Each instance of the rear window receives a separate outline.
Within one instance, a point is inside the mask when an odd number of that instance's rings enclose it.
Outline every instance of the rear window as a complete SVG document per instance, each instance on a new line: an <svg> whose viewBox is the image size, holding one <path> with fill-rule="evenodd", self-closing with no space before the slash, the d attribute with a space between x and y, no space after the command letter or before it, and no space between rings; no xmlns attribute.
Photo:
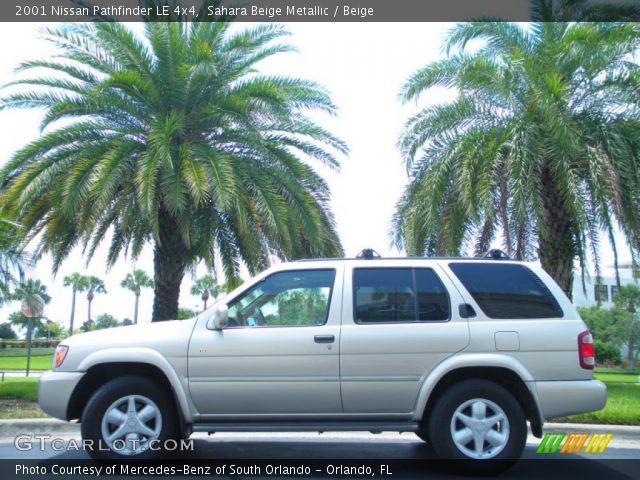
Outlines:
<svg viewBox="0 0 640 480"><path fill-rule="evenodd" d="M434 271L428 268L359 268L354 270L353 278L355 322L360 323L420 322L449 320L449 298L444 286Z"/></svg>
<svg viewBox="0 0 640 480"><path fill-rule="evenodd" d="M449 266L482 310L488 317L496 319L556 318L562 317L563 313L557 301L542 281L526 266L515 264L502 264L478 262L468 263L450 263Z"/></svg>

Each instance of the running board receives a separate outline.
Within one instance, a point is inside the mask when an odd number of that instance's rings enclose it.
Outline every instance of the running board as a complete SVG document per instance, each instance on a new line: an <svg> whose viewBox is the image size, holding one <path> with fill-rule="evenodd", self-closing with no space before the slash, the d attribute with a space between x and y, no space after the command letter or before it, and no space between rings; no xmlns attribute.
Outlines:
<svg viewBox="0 0 640 480"><path fill-rule="evenodd" d="M354 422L231 422L199 423L193 424L192 429L195 432L325 432L354 431L377 432L387 431L402 432L414 432L418 430L418 423L414 422L359 422Z"/></svg>

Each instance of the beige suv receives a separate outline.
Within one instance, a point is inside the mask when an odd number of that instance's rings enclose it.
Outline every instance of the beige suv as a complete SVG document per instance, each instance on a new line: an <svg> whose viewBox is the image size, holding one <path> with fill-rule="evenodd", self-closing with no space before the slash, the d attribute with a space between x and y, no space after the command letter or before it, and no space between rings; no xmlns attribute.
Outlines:
<svg viewBox="0 0 640 480"><path fill-rule="evenodd" d="M44 411L60 419L80 420L83 438L98 446L89 452L96 457L150 457L153 443L189 436L191 432L267 431L410 431L431 444L440 457L478 461L519 458L524 448L528 422L534 435L541 437L544 419L602 409L606 401L606 386L593 378L594 354L592 338L571 302L540 267L508 260L439 258L309 260L275 266L231 293L196 318L97 331L71 337L56 349L53 370L40 377L39 404Z"/></svg>

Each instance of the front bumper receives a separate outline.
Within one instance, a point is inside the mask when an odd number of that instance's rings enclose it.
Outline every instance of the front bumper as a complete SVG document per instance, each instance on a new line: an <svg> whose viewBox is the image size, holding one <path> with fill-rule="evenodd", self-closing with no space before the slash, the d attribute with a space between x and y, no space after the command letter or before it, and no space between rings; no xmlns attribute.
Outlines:
<svg viewBox="0 0 640 480"><path fill-rule="evenodd" d="M605 406L607 399L607 390L606 386L603 382L596 380L584 380L580 381L551 381L535 382L540 409L544 419L600 410Z"/></svg>
<svg viewBox="0 0 640 480"><path fill-rule="evenodd" d="M40 377L38 385L38 403L41 409L46 413L56 418L67 420L67 413L70 400L75 388L86 372L64 372L48 371Z"/></svg>

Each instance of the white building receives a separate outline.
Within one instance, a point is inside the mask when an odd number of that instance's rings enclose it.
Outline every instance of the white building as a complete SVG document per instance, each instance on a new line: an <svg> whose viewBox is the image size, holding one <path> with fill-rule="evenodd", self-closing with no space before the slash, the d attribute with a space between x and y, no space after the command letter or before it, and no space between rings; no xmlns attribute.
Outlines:
<svg viewBox="0 0 640 480"><path fill-rule="evenodd" d="M613 298L616 293L618 288L615 273L613 266L608 266L602 269L602 274L598 282L594 275L585 278L585 282L586 292L583 288L580 270L574 272L573 293L573 302L576 306L585 307L597 305L599 300L600 305L605 308L613 307ZM633 283L640 285L638 279L634 279L631 262L619 264L619 269L620 285L622 286Z"/></svg>

